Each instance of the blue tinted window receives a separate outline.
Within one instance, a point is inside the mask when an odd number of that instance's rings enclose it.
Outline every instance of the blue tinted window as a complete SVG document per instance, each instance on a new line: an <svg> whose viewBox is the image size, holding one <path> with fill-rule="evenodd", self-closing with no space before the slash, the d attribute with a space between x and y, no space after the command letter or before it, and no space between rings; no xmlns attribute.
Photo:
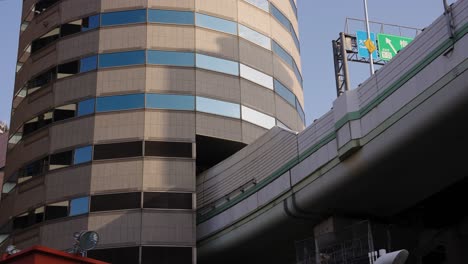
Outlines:
<svg viewBox="0 0 468 264"><path fill-rule="evenodd" d="M141 9L143 10L138 10L126 11L107 13L103 13L101 16L101 25L104 26L117 25L126 24L137 23L146 22L146 9Z"/></svg>
<svg viewBox="0 0 468 264"><path fill-rule="evenodd" d="M295 44L297 49L300 51L300 43L298 38L295 32L295 31L291 26L291 33Z"/></svg>
<svg viewBox="0 0 468 264"><path fill-rule="evenodd" d="M83 19L82 24L82 31L86 31L99 27L100 21L100 17L99 15L95 15L87 18Z"/></svg>
<svg viewBox="0 0 468 264"><path fill-rule="evenodd" d="M151 8L148 12L148 16L149 22L163 23L174 24L184 24L193 25L194 23L194 17L195 17L193 12L182 11L162 10L151 10Z"/></svg>
<svg viewBox="0 0 468 264"><path fill-rule="evenodd" d="M271 43L270 38L249 28L239 24L239 36L248 40L267 49L271 50Z"/></svg>
<svg viewBox="0 0 468 264"><path fill-rule="evenodd" d="M269 4L268 0L245 0L248 2L268 12L270 10L268 10L269 8Z"/></svg>
<svg viewBox="0 0 468 264"><path fill-rule="evenodd" d="M11 192L16 186L16 181L14 182L7 182L3 184L2 191L3 194L7 194Z"/></svg>
<svg viewBox="0 0 468 264"><path fill-rule="evenodd" d="M92 160L92 146L86 146L88 147L84 147L76 149L74 155L74 159L73 164L75 165L84 163L89 162Z"/></svg>
<svg viewBox="0 0 468 264"><path fill-rule="evenodd" d="M278 95L279 95L294 107L295 107L296 99L295 95L288 89L285 86L275 79L274 82L275 90Z"/></svg>
<svg viewBox="0 0 468 264"><path fill-rule="evenodd" d="M270 10L272 15L282 24L286 27L288 31L291 31L291 25L289 19L280 11L272 4L270 4Z"/></svg>
<svg viewBox="0 0 468 264"><path fill-rule="evenodd" d="M201 97L196 97L196 107L197 111L208 113L225 116L235 118L240 118L240 106L241 105L212 99Z"/></svg>
<svg viewBox="0 0 468 264"><path fill-rule="evenodd" d="M286 29L290 32L293 39L298 50L300 50L300 46L298 37L288 18L272 4L270 6L272 15L282 24L286 27Z"/></svg>
<svg viewBox="0 0 468 264"><path fill-rule="evenodd" d="M296 18L298 17L298 13L296 5L294 1L295 0L290 0L290 3L296 17Z"/></svg>
<svg viewBox="0 0 468 264"><path fill-rule="evenodd" d="M77 116L81 116L88 115L94 113L95 101L94 97L93 99L86 100L78 103L78 107Z"/></svg>
<svg viewBox="0 0 468 264"><path fill-rule="evenodd" d="M180 110L195 110L195 100L194 96L186 95L178 95L156 94L146 94L146 104L147 108L163 109Z"/></svg>
<svg viewBox="0 0 468 264"><path fill-rule="evenodd" d="M297 79L301 86L302 87L303 80L300 72L295 62L293 64L293 69Z"/></svg>
<svg viewBox="0 0 468 264"><path fill-rule="evenodd" d="M292 66L293 62L293 58L280 46L274 41L272 41L273 52L279 56L281 58L288 64L291 66Z"/></svg>
<svg viewBox="0 0 468 264"><path fill-rule="evenodd" d="M195 57L194 53L190 52L180 52L164 51L148 50L148 64L166 65L191 67L195 66Z"/></svg>
<svg viewBox="0 0 468 264"><path fill-rule="evenodd" d="M196 13L196 25L198 26L207 28L227 33L237 35L237 23L227 20L210 16L198 13Z"/></svg>
<svg viewBox="0 0 468 264"><path fill-rule="evenodd" d="M196 66L199 68L215 71L233 75L238 76L239 74L239 63L228 60L218 58L204 55L200 54L196 54Z"/></svg>
<svg viewBox="0 0 468 264"><path fill-rule="evenodd" d="M99 67L102 68L121 66L134 65L144 64L145 62L145 52L146 51L143 50L139 51L132 51L115 53L103 54L99 55Z"/></svg>
<svg viewBox="0 0 468 264"><path fill-rule="evenodd" d="M240 75L241 77L270 89L273 90L273 78L270 76L243 64L240 64Z"/></svg>
<svg viewBox="0 0 468 264"><path fill-rule="evenodd" d="M306 121L305 114L299 102L299 100L298 102L296 98L296 107L300 117L304 125L305 123L306 125Z"/></svg>
<svg viewBox="0 0 468 264"><path fill-rule="evenodd" d="M70 201L70 212L69 216L73 216L85 214L89 212L89 197L84 197L80 198L74 199Z"/></svg>
<svg viewBox="0 0 468 264"><path fill-rule="evenodd" d="M97 66L97 56L93 56L85 58L84 58L80 60L80 71L81 73L90 71L95 70L96 70Z"/></svg>
<svg viewBox="0 0 468 264"><path fill-rule="evenodd" d="M275 118L272 117L263 113L257 111L245 106L242 106L242 120L244 120L252 123L265 128L269 129L275 126L276 122Z"/></svg>
<svg viewBox="0 0 468 264"><path fill-rule="evenodd" d="M113 111L124 110L137 109L144 108L145 98L144 94L133 94L129 95L123 95L97 98L96 103L96 112L102 112Z"/></svg>

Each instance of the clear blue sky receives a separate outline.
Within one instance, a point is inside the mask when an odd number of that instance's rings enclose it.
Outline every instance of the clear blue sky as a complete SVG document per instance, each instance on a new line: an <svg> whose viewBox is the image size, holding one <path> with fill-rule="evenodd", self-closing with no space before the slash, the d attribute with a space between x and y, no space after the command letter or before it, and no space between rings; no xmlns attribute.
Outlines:
<svg viewBox="0 0 468 264"><path fill-rule="evenodd" d="M336 96L331 41L338 37L339 32L344 31L345 17L363 18L363 0L298 0L299 5L300 31L305 98L305 109L309 125L315 119L327 112L331 107ZM0 120L9 121L15 71L22 0L0 0L0 30L2 37L0 48ZM387 23L404 25L419 28L427 27L439 16L443 13L442 0L369 0L369 16L371 20ZM365 65L352 64L350 69L352 86L355 87L369 76L369 68Z"/></svg>

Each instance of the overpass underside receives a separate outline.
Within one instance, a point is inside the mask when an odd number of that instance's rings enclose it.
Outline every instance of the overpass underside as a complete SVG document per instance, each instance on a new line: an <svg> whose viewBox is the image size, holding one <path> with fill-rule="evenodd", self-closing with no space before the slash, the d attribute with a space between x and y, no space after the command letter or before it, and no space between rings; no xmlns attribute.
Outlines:
<svg viewBox="0 0 468 264"><path fill-rule="evenodd" d="M468 162L465 153L468 147L468 126L465 121L468 117L468 72L464 72L454 84L464 88L465 92L459 94L458 102L449 105L445 110L434 115L432 121L426 125L415 129L415 133L397 143L389 142L385 147L385 151L377 154L369 153L366 147L359 150L335 167L328 175L317 179L310 185L298 192L291 192L287 197L272 204L270 209L247 223L234 227L228 232L212 241L205 242L207 247L212 243L229 243L229 239L240 240L223 249L217 248L216 255L201 251L200 263L294 263L296 258L295 242L314 236L314 227L329 217L343 218L352 221L369 220L375 223L390 225L396 233L406 232L407 237L393 238L393 249L404 247L410 250L413 257L419 249L421 258L438 251L442 248L446 251L454 243L461 248L466 248L468 241L468 211L465 204L468 199ZM398 134L398 127L393 127L375 138L375 143ZM401 126L411 127L411 114L403 118ZM347 169L341 167L352 167L356 168L352 175L339 173ZM429 111L435 105L427 101L426 108L418 111ZM375 155L375 160L364 162L363 157ZM449 262L452 263L465 263L468 259L464 256L464 262ZM309 199L312 193L316 194L315 199ZM456 242L452 236L458 237L460 241ZM421 262L425 263L444 263L442 262ZM201 247L205 246L202 240Z"/></svg>

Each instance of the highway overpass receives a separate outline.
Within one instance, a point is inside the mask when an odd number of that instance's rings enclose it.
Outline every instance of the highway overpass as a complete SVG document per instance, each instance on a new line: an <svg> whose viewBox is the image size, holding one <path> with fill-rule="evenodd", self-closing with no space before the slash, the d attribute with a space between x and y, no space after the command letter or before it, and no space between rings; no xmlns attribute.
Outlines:
<svg viewBox="0 0 468 264"><path fill-rule="evenodd" d="M333 108L300 134L275 127L255 142L197 177L197 203L198 207L197 226L198 255L199 263L295 263L294 242L314 235L313 228L331 216L358 219L371 219L384 223L411 223L412 212L419 212L421 230L448 230L455 225L462 245L467 246L468 225L466 205L462 202L468 200L468 160L465 153L468 148L468 52L468 0L461 0L452 5L455 34L449 32L446 16L441 16L391 61L359 87L340 96L333 104ZM467 261L466 253L451 250L451 263L457 263L455 259Z"/></svg>

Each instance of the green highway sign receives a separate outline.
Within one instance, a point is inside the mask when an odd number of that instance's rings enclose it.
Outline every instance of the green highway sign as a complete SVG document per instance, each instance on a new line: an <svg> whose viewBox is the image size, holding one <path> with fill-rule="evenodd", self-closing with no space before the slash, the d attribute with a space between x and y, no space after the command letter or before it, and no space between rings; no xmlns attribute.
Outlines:
<svg viewBox="0 0 468 264"><path fill-rule="evenodd" d="M378 40L379 54L381 59L385 61L388 61L392 59L399 51L407 46L413 39L413 38L404 37L385 34L378 34Z"/></svg>

